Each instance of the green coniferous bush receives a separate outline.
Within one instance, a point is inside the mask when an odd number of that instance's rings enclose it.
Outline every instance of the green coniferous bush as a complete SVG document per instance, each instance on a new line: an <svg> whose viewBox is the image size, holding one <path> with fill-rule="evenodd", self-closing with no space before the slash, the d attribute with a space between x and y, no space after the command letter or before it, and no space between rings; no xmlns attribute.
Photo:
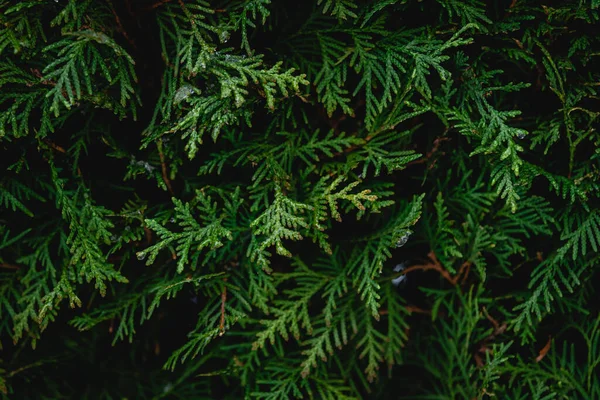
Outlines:
<svg viewBox="0 0 600 400"><path fill-rule="evenodd" d="M35 399L600 399L600 137L597 132L600 113L600 2L596 0L542 1L511 0L298 0L0 0L0 391L2 398Z"/></svg>

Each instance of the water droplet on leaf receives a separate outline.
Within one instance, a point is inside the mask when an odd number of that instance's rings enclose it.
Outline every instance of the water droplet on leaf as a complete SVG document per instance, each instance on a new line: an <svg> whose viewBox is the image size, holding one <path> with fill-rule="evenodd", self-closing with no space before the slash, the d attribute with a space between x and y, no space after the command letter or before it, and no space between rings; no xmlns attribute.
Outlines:
<svg viewBox="0 0 600 400"><path fill-rule="evenodd" d="M230 33L227 31L221 31L219 34L219 39L221 43L225 43L229 40L230 36Z"/></svg>
<svg viewBox="0 0 600 400"><path fill-rule="evenodd" d="M170 382L166 384L163 388L163 394L166 393L170 392L173 388L172 382L171 384Z"/></svg>
<svg viewBox="0 0 600 400"><path fill-rule="evenodd" d="M398 239L396 243L396 247L398 248L404 246L407 242L409 238L410 234L411 233L406 233Z"/></svg>
<svg viewBox="0 0 600 400"><path fill-rule="evenodd" d="M188 84L185 84L179 88L176 92L174 98L174 104L178 104L189 97L189 96L195 92L194 87Z"/></svg>
<svg viewBox="0 0 600 400"><path fill-rule="evenodd" d="M391 281L394 286L398 287L402 282L406 280L407 276L403 274L395 278ZM396 265L393 270L395 272L399 272L403 271L406 267L406 261Z"/></svg>
<svg viewBox="0 0 600 400"><path fill-rule="evenodd" d="M406 280L406 275L401 275L398 277L391 280L392 284L397 287L398 286L404 281Z"/></svg>
<svg viewBox="0 0 600 400"><path fill-rule="evenodd" d="M406 267L405 262L403 262L401 263L396 265L393 269L394 272L399 272L405 269Z"/></svg>

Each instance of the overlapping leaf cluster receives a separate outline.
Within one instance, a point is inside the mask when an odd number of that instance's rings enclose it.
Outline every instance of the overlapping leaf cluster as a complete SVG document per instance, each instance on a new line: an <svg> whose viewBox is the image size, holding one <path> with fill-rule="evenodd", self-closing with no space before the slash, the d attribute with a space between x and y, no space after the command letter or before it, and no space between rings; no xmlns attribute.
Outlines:
<svg viewBox="0 0 600 400"><path fill-rule="evenodd" d="M600 237L600 163L598 70L600 5L597 1L537 2L464 1L324 0L301 3L264 0L82 1L0 0L0 356L0 394L7 398L313 398L336 399L375 398L577 398L600 398L600 310L597 305Z"/></svg>

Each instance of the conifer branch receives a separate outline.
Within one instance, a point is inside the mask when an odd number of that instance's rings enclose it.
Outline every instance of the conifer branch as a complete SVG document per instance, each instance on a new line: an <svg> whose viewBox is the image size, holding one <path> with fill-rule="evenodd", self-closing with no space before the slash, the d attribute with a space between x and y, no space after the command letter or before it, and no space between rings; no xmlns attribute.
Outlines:
<svg viewBox="0 0 600 400"><path fill-rule="evenodd" d="M600 8L595 1L563 1L544 5L515 1L445 0L401 1L313 0L308 6L273 0L156 0L118 4L111 0L0 1L0 336L9 357L0 361L0 394L20 398L154 398L375 399L384 396L456 399L600 399L600 322L596 304L600 258L600 142L596 134L600 113L593 108L599 98L598 69ZM73 366L85 366L86 380L73 381L80 372ZM414 271L435 271L442 281ZM167 352L162 369L155 363ZM537 339L551 331L548 342Z"/></svg>
<svg viewBox="0 0 600 400"><path fill-rule="evenodd" d="M422 271L435 270L450 283L455 286L458 282L462 275L463 282L465 281L469 271L471 264L470 260L463 263L456 274L457 275L452 276L441 264L433 251L430 251L427 256L429 262L422 264L416 264L406 268L399 273L396 277L400 276L405 275L411 272L420 270Z"/></svg>
<svg viewBox="0 0 600 400"><path fill-rule="evenodd" d="M157 141L157 147L160 159L162 176L163 180L167 187L170 194L174 196L174 192L169 177L168 178L167 168L164 155L162 148L162 140L158 140L160 141Z"/></svg>

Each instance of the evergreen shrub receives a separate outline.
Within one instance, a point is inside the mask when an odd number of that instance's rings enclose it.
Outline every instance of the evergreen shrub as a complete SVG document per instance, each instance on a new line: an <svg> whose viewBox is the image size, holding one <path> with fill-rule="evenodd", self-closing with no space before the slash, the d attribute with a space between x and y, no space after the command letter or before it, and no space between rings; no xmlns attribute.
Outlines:
<svg viewBox="0 0 600 400"><path fill-rule="evenodd" d="M600 94L600 1L450 0L122 0L0 0L0 391L2 398L25 399L600 399L600 139L597 132Z"/></svg>

